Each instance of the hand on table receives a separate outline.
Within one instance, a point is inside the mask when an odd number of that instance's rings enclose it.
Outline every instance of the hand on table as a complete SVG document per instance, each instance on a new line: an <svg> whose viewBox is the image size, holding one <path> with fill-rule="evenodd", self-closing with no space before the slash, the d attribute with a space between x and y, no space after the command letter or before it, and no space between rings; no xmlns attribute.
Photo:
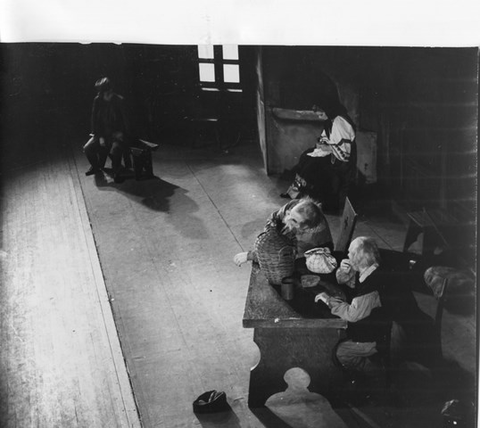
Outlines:
<svg viewBox="0 0 480 428"><path fill-rule="evenodd" d="M239 253L234 256L233 260L236 265L240 267L243 264L248 261L248 252L241 252L243 253Z"/></svg>
<svg viewBox="0 0 480 428"><path fill-rule="evenodd" d="M327 293L323 292L318 294L315 296L315 303L316 303L320 300L324 302L326 305L329 298L329 297Z"/></svg>

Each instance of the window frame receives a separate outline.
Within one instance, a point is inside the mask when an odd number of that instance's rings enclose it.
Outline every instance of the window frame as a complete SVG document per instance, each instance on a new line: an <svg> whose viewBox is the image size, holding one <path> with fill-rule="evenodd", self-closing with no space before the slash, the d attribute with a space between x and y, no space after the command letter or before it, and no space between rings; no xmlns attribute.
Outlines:
<svg viewBox="0 0 480 428"><path fill-rule="evenodd" d="M238 59L225 59L223 56L223 45L213 45L213 58L200 58L197 49L198 61L198 82L201 89L207 91L242 92L242 76L240 64L240 51L238 45L236 45L238 54ZM200 81L200 64L214 64L214 81ZM224 69L224 65L236 65L238 68L239 82L225 82Z"/></svg>

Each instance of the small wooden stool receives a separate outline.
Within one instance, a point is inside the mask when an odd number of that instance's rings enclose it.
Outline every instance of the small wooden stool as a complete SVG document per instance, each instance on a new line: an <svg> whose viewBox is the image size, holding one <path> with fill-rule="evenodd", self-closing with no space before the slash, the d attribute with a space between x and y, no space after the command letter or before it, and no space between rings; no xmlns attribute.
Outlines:
<svg viewBox="0 0 480 428"><path fill-rule="evenodd" d="M132 156L133 162L133 166L136 180L148 179L154 177L153 171L152 158L152 151L154 151L158 148L158 144L151 143L144 140L139 139L137 145L129 148Z"/></svg>

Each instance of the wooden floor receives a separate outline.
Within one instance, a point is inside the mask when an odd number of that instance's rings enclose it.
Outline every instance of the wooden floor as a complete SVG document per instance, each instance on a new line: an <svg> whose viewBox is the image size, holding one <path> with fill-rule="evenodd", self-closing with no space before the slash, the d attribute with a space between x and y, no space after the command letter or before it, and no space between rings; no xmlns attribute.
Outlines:
<svg viewBox="0 0 480 428"><path fill-rule="evenodd" d="M252 339L252 331L242 327L242 316L250 271L249 266L237 267L232 263L233 254L248 249L270 213L284 202L278 196L285 183L264 174L256 146L252 145L232 153L162 147L154 156L154 171L159 179L116 184L108 177L85 177L86 160L79 150L51 161L15 166L4 188L2 267L1 357L2 401L0 427L131 427L140 426L164 428L183 427L320 427L437 427L440 403L425 402L405 408L333 410L323 397L305 397L299 401L278 401L268 409L252 411L247 407L249 371L260 358ZM384 248L401 249L406 226L383 219L362 218L355 235L373 235ZM209 389L225 390L232 412L214 416L197 416L192 411L192 400ZM457 346L469 349L462 364L475 367L475 347L467 334ZM474 334L474 321L462 322L462 328ZM335 236L340 218L328 216ZM425 391L411 392L420 397Z"/></svg>
<svg viewBox="0 0 480 428"><path fill-rule="evenodd" d="M135 404L112 315L105 286L77 176L71 172L74 167L67 157L48 161L44 159L4 171L3 195L1 314L1 398L0 427L140 427Z"/></svg>

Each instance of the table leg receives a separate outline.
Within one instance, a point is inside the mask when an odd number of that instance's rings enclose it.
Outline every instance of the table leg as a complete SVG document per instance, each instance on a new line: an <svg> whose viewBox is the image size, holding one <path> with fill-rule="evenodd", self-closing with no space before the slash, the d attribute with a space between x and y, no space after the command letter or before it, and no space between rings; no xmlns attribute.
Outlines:
<svg viewBox="0 0 480 428"><path fill-rule="evenodd" d="M340 372L334 364L331 357L333 349L339 338L338 330L334 328L319 329L311 328L255 328L254 333L254 342L258 345L260 352L260 362L251 370L248 403L249 407L262 407L271 395L286 390L287 386L283 378L286 371L294 367L298 367L306 371L311 379L308 389L312 392L327 394L332 383L341 376Z"/></svg>

